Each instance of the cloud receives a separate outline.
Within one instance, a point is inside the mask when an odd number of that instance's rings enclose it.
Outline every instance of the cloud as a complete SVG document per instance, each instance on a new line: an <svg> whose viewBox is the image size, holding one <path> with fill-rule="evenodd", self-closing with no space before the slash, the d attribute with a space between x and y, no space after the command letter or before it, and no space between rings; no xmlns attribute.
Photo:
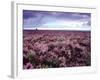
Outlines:
<svg viewBox="0 0 100 80"><path fill-rule="evenodd" d="M38 28L44 28L46 27L51 28L55 27L58 28L56 27L60 28L61 26L61 28L74 27L76 28L79 27L82 29L82 26L84 29L84 27L86 28L91 26L91 14L87 13L79 13L65 12L57 12L43 11L30 11L27 10L23 12L23 24L24 28L33 28L38 27L36 28L40 27Z"/></svg>

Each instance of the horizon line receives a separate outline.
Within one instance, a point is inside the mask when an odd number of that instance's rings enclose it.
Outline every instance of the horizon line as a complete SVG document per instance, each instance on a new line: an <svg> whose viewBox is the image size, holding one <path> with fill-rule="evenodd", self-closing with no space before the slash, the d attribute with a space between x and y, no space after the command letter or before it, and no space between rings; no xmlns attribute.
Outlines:
<svg viewBox="0 0 100 80"><path fill-rule="evenodd" d="M23 28L23 30L68 30L71 31L69 30L78 31L91 31L91 29L89 28Z"/></svg>

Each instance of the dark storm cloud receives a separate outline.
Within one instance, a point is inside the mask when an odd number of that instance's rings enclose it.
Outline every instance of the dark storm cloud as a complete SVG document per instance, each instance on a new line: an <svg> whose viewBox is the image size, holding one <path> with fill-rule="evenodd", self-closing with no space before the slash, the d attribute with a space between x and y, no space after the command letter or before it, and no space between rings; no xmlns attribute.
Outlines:
<svg viewBox="0 0 100 80"><path fill-rule="evenodd" d="M87 17L87 18L91 16L90 13L79 13L65 12L61 12L47 11L39 11L27 10L23 10L23 16L24 20L26 18L31 18L31 17L35 18L39 16L40 15L48 16L55 17L53 16L58 17L63 18L63 17L71 19L79 19Z"/></svg>

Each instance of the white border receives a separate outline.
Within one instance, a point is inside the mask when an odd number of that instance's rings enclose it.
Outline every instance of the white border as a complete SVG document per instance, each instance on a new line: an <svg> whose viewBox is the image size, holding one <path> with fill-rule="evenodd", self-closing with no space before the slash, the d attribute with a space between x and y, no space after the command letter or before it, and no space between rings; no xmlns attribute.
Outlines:
<svg viewBox="0 0 100 80"><path fill-rule="evenodd" d="M51 76L64 75L68 74L81 73L85 73L96 72L96 46L95 48L96 44L95 39L96 33L95 35L96 30L95 25L96 27L96 9L94 8L78 7L61 6L57 5L59 6L54 5L50 6L52 5L43 5L31 4L17 3L13 3L13 8L14 6L13 13L13 22L12 26L14 27L12 30L12 31L14 34L12 35L13 39L13 42L14 46L13 44L12 57L12 77L39 77ZM23 56L22 58L23 52L22 54L23 46L22 47L23 43L22 37L23 35L22 27L23 29L22 25L23 27L22 11L23 9L30 10L39 10L50 11L54 11L71 12L77 12L92 13L91 18L91 28L92 26L91 31L91 67L76 67L64 68L60 68L44 69L39 69L27 70L23 70L22 66L22 62Z"/></svg>

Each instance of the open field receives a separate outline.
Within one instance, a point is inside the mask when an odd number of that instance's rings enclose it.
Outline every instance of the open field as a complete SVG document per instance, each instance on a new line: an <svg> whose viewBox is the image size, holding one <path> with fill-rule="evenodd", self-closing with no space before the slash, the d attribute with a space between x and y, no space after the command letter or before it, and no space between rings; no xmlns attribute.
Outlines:
<svg viewBox="0 0 100 80"><path fill-rule="evenodd" d="M30 69L47 68L51 68L68 67L76 67L87 66L91 66L91 35L90 31L71 31L49 30L23 30L23 68L26 69Z"/></svg>

